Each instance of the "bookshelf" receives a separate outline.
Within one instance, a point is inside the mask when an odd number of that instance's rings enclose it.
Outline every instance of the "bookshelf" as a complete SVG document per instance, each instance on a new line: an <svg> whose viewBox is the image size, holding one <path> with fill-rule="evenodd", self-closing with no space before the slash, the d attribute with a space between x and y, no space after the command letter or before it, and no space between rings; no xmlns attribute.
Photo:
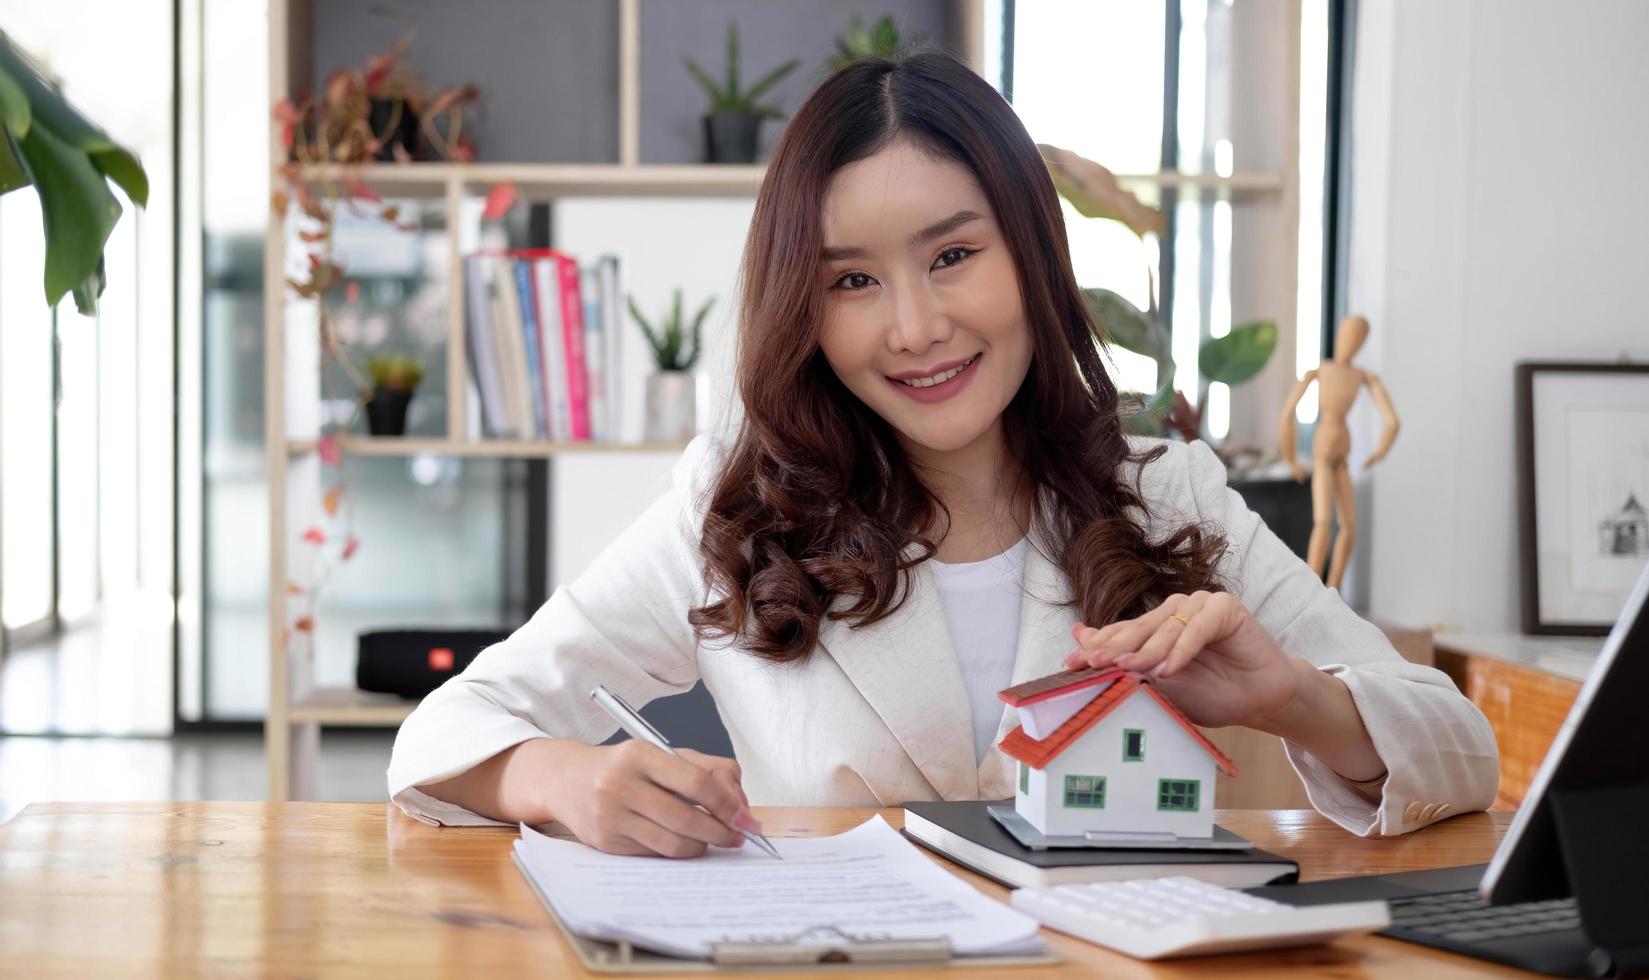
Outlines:
<svg viewBox="0 0 1649 980"><path fill-rule="evenodd" d="M728 17L771 16L772 8L794 3L798 17L840 16L845 28L846 12L788 0L759 8L743 0L693 0L691 12L667 5L687 0L548 0L531 15L607 24L615 29L592 43L578 38L580 63L569 66L552 51L526 70L571 73L581 92L611 84L593 100L612 109L599 154L588 143L574 152L603 157L600 162L381 163L347 169L347 174L388 198L421 200L444 212L446 407L445 436L380 438L352 435L340 439L345 455L387 457L433 454L470 458L551 459L570 455L678 452L680 445L470 439L461 235L465 203L508 181L521 199L541 203L566 198L753 198L766 172L762 165L705 165L644 161L644 109L659 113L657 78L681 67L679 57L663 57L642 43L646 16L704 19L720 28ZM288 479L292 465L316 452L316 439L295 437L288 432L286 238L284 216L269 216L264 252L265 392L269 554L268 647L269 701L265 724L269 800L312 798L321 726L397 726L415 706L410 701L348 689L315 687L312 661L294 661L283 638L289 611L284 588L292 542ZM351 0L332 6L329 0L269 0L269 97L297 96L334 65L324 46L340 47L325 18L354 17L368 5ZM889 12L943 25L942 37L978 71L984 72L986 0L888 0ZM1193 188L1221 196L1289 193L1287 174L1238 173L1227 176L1164 172L1118 175L1128 188ZM435 0L409 0L430 22L462 15L464 28L484 40L441 37L442 50L467 43L513 43L485 24L522 12L499 0L449 7ZM301 168L300 179L318 183L339 183L347 168L320 164ZM271 138L267 188L274 191L284 159L278 139ZM496 74L513 70L472 52L465 66ZM746 71L769 64L746 38ZM692 52L707 64L719 66L720 48ZM375 35L348 62L385 47ZM411 66L423 71L415 44ZM644 82L655 83L643 105ZM508 33L534 29L512 23Z"/></svg>
<svg viewBox="0 0 1649 980"><path fill-rule="evenodd" d="M598 77L616 64L616 159L604 162L383 163L347 169L349 174L386 198L419 199L444 209L447 371L445 436L378 438L353 434L340 439L345 456L409 456L428 453L472 458L550 459L570 454L662 453L679 451L680 445L467 438L468 374L460 230L465 199L485 195L491 187L508 181L521 199L540 203L561 198L635 198L754 197L766 169L761 165L719 166L642 162L642 30L646 0L606 0L616 15L617 34L612 48L587 53L589 74ZM289 612L284 588L291 545L288 480L291 464L315 452L316 438L294 438L289 434L286 367L288 300L283 271L287 260L285 217L271 214L265 234L265 424L269 490L269 702L265 724L268 798L272 800L312 798L321 726L362 727L398 725L415 706L411 701L349 689L315 687L311 661L295 661L283 639ZM320 10L320 0L269 0L269 80L271 99L296 95L313 84L317 59L317 21L333 12ZM980 68L983 53L981 0L930 0L928 6L944 10L953 46ZM334 183L345 175L343 166L321 165L302 168L302 180ZM267 187L274 191L284 158L278 141L272 138ZM488 15L488 0L464 9L480 25ZM735 4L716 14L741 16ZM719 51L697 52L701 58L719 58ZM505 5L498 5L497 18L509 16ZM411 65L420 70L416 45Z"/></svg>

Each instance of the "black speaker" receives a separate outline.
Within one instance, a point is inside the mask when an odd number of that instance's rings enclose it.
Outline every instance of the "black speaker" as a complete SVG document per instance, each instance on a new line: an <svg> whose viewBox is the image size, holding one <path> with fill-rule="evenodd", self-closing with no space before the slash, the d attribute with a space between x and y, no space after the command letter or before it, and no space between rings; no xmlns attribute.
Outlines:
<svg viewBox="0 0 1649 980"><path fill-rule="evenodd" d="M387 693L415 699L422 698L468 665L485 648L506 638L512 631L501 629L399 629L366 632L358 635L357 686L364 691Z"/></svg>

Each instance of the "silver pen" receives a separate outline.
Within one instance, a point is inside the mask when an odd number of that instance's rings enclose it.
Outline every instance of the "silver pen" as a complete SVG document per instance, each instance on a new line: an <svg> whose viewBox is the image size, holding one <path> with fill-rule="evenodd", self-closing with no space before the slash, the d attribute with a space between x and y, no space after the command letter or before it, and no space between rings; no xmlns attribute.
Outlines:
<svg viewBox="0 0 1649 980"><path fill-rule="evenodd" d="M591 692L591 698L620 724L631 737L645 741L676 757L682 758L663 736L642 716L619 696L602 685L597 685ZM773 845L761 834L728 825L734 830L775 858L783 859Z"/></svg>

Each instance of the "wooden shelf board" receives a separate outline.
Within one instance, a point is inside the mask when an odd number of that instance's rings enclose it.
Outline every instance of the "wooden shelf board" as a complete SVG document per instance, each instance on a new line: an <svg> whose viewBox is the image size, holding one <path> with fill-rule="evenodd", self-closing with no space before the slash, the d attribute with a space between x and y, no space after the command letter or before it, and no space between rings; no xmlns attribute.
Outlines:
<svg viewBox="0 0 1649 980"><path fill-rule="evenodd" d="M1209 173L1193 174L1174 171L1162 171L1154 174L1118 174L1117 179L1123 186L1131 188L1158 187L1164 188L1220 190L1234 192L1279 192L1283 186L1283 177L1279 174L1259 172L1237 173L1226 176Z"/></svg>
<svg viewBox="0 0 1649 980"><path fill-rule="evenodd" d="M301 167L302 178L313 184L341 184L347 179L356 180L384 196L440 197L454 182L466 192L481 195L496 183L513 182L519 195L532 199L573 197L754 197L766 172L763 165L654 165L497 163L475 164L423 163L378 163L358 166L314 165Z"/></svg>
<svg viewBox="0 0 1649 980"><path fill-rule="evenodd" d="M417 702L393 696L343 688L320 688L293 702L288 711L289 720L294 723L313 723L344 726L398 726L416 706Z"/></svg>
<svg viewBox="0 0 1649 980"><path fill-rule="evenodd" d="M679 453L687 447L685 443L663 442L625 443L601 442L557 442L538 440L514 440L490 439L475 441L434 438L349 436L340 440L344 453L365 456L407 456L425 453L473 457L530 458L586 453L632 454L641 453ZM297 456L315 452L315 439L288 439L288 455Z"/></svg>
<svg viewBox="0 0 1649 980"><path fill-rule="evenodd" d="M358 166L312 165L301 168L305 181L340 184L347 178L357 180L381 194L410 197L440 197L455 182L467 193L484 194L493 184L512 182L521 196L531 198L628 196L655 197L754 197L765 175L765 165L663 165L487 163L477 164L421 163L377 163ZM1284 184L1281 174L1257 172L1229 174L1165 172L1116 175L1123 187L1225 190L1232 192L1279 192Z"/></svg>

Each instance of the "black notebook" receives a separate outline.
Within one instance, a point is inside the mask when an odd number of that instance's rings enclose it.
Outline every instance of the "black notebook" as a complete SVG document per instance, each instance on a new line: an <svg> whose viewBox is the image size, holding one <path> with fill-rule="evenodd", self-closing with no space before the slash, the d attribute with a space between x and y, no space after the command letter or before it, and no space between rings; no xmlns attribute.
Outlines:
<svg viewBox="0 0 1649 980"><path fill-rule="evenodd" d="M1183 875L1224 887L1241 888L1294 882L1298 876L1298 864L1262 850L1210 851L1130 849L1066 849L1033 851L1018 842L988 814L987 809L998 801L966 801L962 802L915 802L904 804L904 834L921 845L1010 887L1047 886L1086 882Z"/></svg>

